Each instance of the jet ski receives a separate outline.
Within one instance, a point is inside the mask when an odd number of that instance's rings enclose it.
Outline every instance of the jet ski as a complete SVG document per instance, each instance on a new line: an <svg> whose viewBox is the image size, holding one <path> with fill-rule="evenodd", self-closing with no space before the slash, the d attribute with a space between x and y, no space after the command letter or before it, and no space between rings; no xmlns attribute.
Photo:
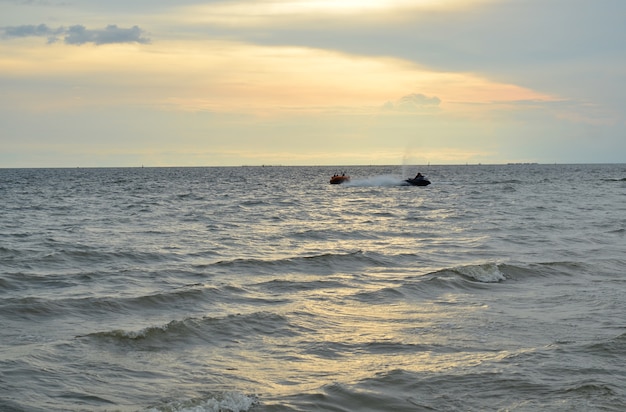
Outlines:
<svg viewBox="0 0 626 412"><path fill-rule="evenodd" d="M415 186L426 186L432 183L427 179L420 173L418 173L418 174L415 178L411 178L404 180L409 184Z"/></svg>

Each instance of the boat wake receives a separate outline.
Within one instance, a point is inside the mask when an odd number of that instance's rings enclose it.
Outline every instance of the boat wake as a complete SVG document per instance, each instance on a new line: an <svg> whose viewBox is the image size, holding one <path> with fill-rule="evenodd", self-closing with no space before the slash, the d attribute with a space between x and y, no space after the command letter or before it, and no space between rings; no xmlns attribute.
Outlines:
<svg viewBox="0 0 626 412"><path fill-rule="evenodd" d="M380 175L359 179L352 179L351 181L344 183L344 186L359 187L367 187L378 186L382 187L387 186L391 186L406 185L405 180L399 177L391 175Z"/></svg>

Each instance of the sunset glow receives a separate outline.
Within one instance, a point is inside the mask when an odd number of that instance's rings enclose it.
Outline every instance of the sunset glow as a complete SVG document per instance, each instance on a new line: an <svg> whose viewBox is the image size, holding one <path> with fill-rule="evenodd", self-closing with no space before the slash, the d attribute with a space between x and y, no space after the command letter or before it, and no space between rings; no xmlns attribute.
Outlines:
<svg viewBox="0 0 626 412"><path fill-rule="evenodd" d="M110 126L120 125L107 133L128 133L125 143L137 160L149 155L138 132L156 136L163 146L159 164L196 164L199 160L189 152L219 152L236 164L284 158L309 163L374 163L399 161L407 147L417 147L433 162L554 160L565 153L550 146L548 150L509 151L507 142L518 134L535 137L561 135L575 140L581 124L606 137L607 159L613 159L625 119L620 71L605 71L607 76L593 78L590 82L612 81L612 86L591 88L579 78L598 62L589 59L564 70L557 53L538 52L551 45L547 29L541 38L539 28L521 33L535 38L537 55L558 57L533 58L532 50L513 49L504 40L517 41L503 30L503 22L511 18L510 30L516 30L514 17L526 9L509 1L357 1L296 0L287 2L271 1L158 4L148 13L129 12L118 25L114 17L92 19L89 8L68 10L51 6L10 4L0 20L0 82L3 86L0 117L7 126L1 137L12 150L2 156L7 165L23 164L34 144L20 146L20 140L35 141L49 129L70 128L54 137L58 150L76 154L83 150L62 138L89 126L80 123L98 115L114 120L118 113L139 112L138 118L109 122L85 140L103 138ZM347 146L329 152L322 142L344 138L359 147L346 154ZM31 125L29 117L38 113L58 113L51 124ZM585 158L584 141L573 140L570 148L581 146L581 155L570 154L569 161ZM167 159L171 150L166 133L174 133L179 152ZM259 148L249 152L245 136L253 136ZM613 59L624 59L620 42ZM321 142L321 147L311 147L310 138ZM145 122L157 118L159 127ZM229 138L211 141L215 134ZM46 13L56 17L41 22ZM95 165L99 154L90 152ZM424 136L428 136L429 146L424 148ZM151 157L160 148L150 147ZM473 141L471 151L465 142Z"/></svg>

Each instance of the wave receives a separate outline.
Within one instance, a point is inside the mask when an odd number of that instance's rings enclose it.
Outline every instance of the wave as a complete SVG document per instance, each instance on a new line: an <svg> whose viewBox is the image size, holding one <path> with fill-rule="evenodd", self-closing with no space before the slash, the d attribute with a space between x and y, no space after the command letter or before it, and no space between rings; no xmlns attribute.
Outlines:
<svg viewBox="0 0 626 412"><path fill-rule="evenodd" d="M78 338L94 339L100 342L112 344L116 347L126 348L130 346L137 350L149 350L169 348L178 348L182 345L232 343L255 336L290 337L295 336L298 332L282 315L266 312L257 312L244 315L240 314L221 317L188 318L181 321L175 320L163 325L146 327L140 330L125 330L119 329L76 336Z"/></svg>
<svg viewBox="0 0 626 412"><path fill-rule="evenodd" d="M596 273L598 269L606 265L609 271L617 265L618 261L612 261L589 263L573 261L556 261L552 262L544 262L524 264L503 264L499 266L507 279L518 280L523 280L531 278L546 277L557 277L564 276L568 277L579 276L586 274Z"/></svg>
<svg viewBox="0 0 626 412"><path fill-rule="evenodd" d="M626 332L613 338L600 342L596 342L587 346L583 349L585 353L595 354L595 356L612 357L619 361L626 356Z"/></svg>
<svg viewBox="0 0 626 412"><path fill-rule="evenodd" d="M227 286L219 288L196 284L164 292L156 292L144 295L134 296L105 295L99 296L57 298L53 296L31 296L16 298L5 298L0 307L0 314L6 317L31 320L48 317L55 318L68 315L84 318L101 315L107 317L113 314L126 314L146 310L159 311L174 305L179 309L186 307L195 308L201 303L227 300L240 303L245 301L258 302L258 299L244 296L241 291L233 290Z"/></svg>
<svg viewBox="0 0 626 412"><path fill-rule="evenodd" d="M292 232L287 232L278 234L272 238L281 241L284 237L308 242L316 240L328 241L328 239L335 239L336 241L343 240L348 240L352 241L359 240L366 240L371 239L376 236L374 233L363 231L347 231L344 229L336 229L327 227L322 229L309 229L301 230L299 229Z"/></svg>
<svg viewBox="0 0 626 412"><path fill-rule="evenodd" d="M490 184L518 184L525 183L521 180L517 179L507 179L503 180L493 180L485 183Z"/></svg>
<svg viewBox="0 0 626 412"><path fill-rule="evenodd" d="M251 270L255 273L279 273L283 271L291 272L293 271L310 273L311 269L316 269L315 273L324 272L335 273L338 269L345 268L351 270L372 266L382 266L386 263L378 259L373 255L358 251L339 253L324 253L310 256L288 257L277 259L273 259L241 258L216 262L207 266L210 268L247 269Z"/></svg>
<svg viewBox="0 0 626 412"><path fill-rule="evenodd" d="M60 269L64 273L85 272L85 268L109 268L112 261L120 264L153 265L165 262L179 261L181 257L174 253L169 253L120 249L109 249L98 246L79 244L72 244L52 238L48 238L43 241L43 247L33 248L25 250L7 249L0 250L0 255L5 263L9 264L15 269L43 274L58 273Z"/></svg>
<svg viewBox="0 0 626 412"><path fill-rule="evenodd" d="M9 274L0 280L0 288L9 293L18 290L30 290L29 296L6 296L0 306L0 315L15 319L43 319L69 315L78 317L124 315L147 311L154 314L163 312L168 308L174 307L178 310L193 313L216 304L231 304L240 306L279 305L294 299L294 293L335 289L353 290L352 299L367 302L393 302L407 297L428 299L440 294L442 290L480 290L509 280L524 281L535 278L591 275L599 272L612 273L626 266L623 261L602 261L590 263L572 262L554 262L523 264L488 262L451 267L415 274L416 254L388 255L357 251L344 253L330 253L270 260L254 259L238 259L197 266L189 273L196 278L199 273L203 279L211 278L220 271L229 276L233 273L248 272L252 277L246 285L191 283L175 287L168 284L166 278L161 285L152 284L153 290L146 290L142 278L131 279L127 274L109 278L108 283L98 283L103 276L82 274L49 276L29 275L20 272ZM360 273L381 273L389 280L400 282L392 286L387 282L378 289L361 287L377 279L356 275ZM128 286L129 282L142 286L136 295L121 294L117 292L122 284ZM90 288L89 295L55 294L54 290L76 290L86 294L85 288ZM270 275L270 279L253 280L255 275ZM335 276L342 273L355 274L347 278ZM31 295L37 289L45 292Z"/></svg>
<svg viewBox="0 0 626 412"><path fill-rule="evenodd" d="M373 291L360 292L356 294L353 298L360 301L367 302L374 302L378 304L387 302L390 303L405 297L404 291L407 289L413 289L414 285L406 284L401 287L387 287Z"/></svg>
<svg viewBox="0 0 626 412"><path fill-rule="evenodd" d="M349 384L333 383L324 386L314 393L293 398L294 410L350 410L373 411L382 410L405 411L435 411L534 410L554 411L567 410L623 410L624 402L612 385L589 380L567 387L561 384L564 379L554 378L544 380L538 379L536 373L515 373L519 368L512 371L496 367L486 368L478 366L464 370L460 368L453 373L442 373L404 369L394 369L377 373ZM476 397L477 391L484 395Z"/></svg>
<svg viewBox="0 0 626 412"><path fill-rule="evenodd" d="M599 263L594 265L575 262L554 262L523 264L519 264L492 262L486 262L439 269L422 274L408 276L402 282L395 286L388 286L375 290L360 291L351 298L359 301L377 303L385 302L390 303L405 299L431 299L450 290L476 291L485 290L493 290L492 286L498 284L509 281L516 281L527 282L539 278L568 277L579 276L586 273L595 273L601 265ZM616 262L609 262L607 267L608 271L616 267Z"/></svg>
<svg viewBox="0 0 626 412"><path fill-rule="evenodd" d="M521 280L540 277L573 276L579 276L585 273L595 273L599 267L605 264L609 267L615 267L620 263L616 261L589 263L573 261L554 261L556 262L522 263L506 263L488 262L480 264L460 266L441 270L433 273L432 276L438 276L442 274L454 274L470 281L482 283L497 283L509 280Z"/></svg>
<svg viewBox="0 0 626 412"><path fill-rule="evenodd" d="M53 289L61 289L76 286L79 281L70 279L73 276L63 275L47 275L33 274L20 271L15 272L9 272L4 274L3 278L0 278L0 289L6 291L10 290L14 291L23 290L28 290L36 288L41 288L49 291Z"/></svg>
<svg viewBox="0 0 626 412"><path fill-rule="evenodd" d="M469 280L484 283L498 283L507 279L501 271L498 264L492 262L483 264L462 266L451 269L452 271Z"/></svg>
<svg viewBox="0 0 626 412"><path fill-rule="evenodd" d="M247 395L242 393L229 391L218 395L213 395L207 398L202 398L183 400L170 401L160 405L150 407L146 412L241 412L248 411L259 403L258 398L253 395Z"/></svg>
<svg viewBox="0 0 626 412"><path fill-rule="evenodd" d="M506 281L507 277L501 269L503 265L491 262L480 264L474 264L442 269L418 275L413 275L406 278L397 286L387 286L380 289L356 293L353 298L362 302L379 303L383 302L392 303L399 300L407 299L412 300L416 298L428 300L450 290L479 290L488 288L490 284L494 284Z"/></svg>
<svg viewBox="0 0 626 412"><path fill-rule="evenodd" d="M471 282L482 283L497 283L507 280L506 276L502 273L500 264L493 262L487 262L485 263L460 266L442 269L426 275L429 280L456 280L463 279Z"/></svg>
<svg viewBox="0 0 626 412"><path fill-rule="evenodd" d="M287 294L299 291L319 290L344 288L347 286L345 283L333 280L328 281L326 280L300 281L296 281L280 279L275 279L267 282L262 282L255 285L273 293L282 293Z"/></svg>
<svg viewBox="0 0 626 412"><path fill-rule="evenodd" d="M434 272L430 276L438 277L452 274L473 282L486 283L497 283L509 280L523 280L541 277L574 276L579 276L582 274L591 274L596 273L598 269L606 267L607 272L613 270L620 265L620 261L616 260L610 260L603 262L598 262L590 263L574 261L562 261L531 263L506 263L488 262L480 264L460 266L452 268L444 269ZM622 267L625 264L621 262Z"/></svg>

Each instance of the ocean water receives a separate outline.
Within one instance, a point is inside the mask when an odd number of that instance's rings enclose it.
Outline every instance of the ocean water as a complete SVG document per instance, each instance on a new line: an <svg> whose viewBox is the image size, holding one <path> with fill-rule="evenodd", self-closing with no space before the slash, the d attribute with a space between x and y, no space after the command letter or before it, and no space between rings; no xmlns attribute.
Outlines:
<svg viewBox="0 0 626 412"><path fill-rule="evenodd" d="M0 169L0 411L626 411L626 165L530 165L411 166L62 169ZM403 186L402 179L421 171L434 183L427 187ZM328 185L331 174L345 171L353 177L349 184Z"/></svg>

